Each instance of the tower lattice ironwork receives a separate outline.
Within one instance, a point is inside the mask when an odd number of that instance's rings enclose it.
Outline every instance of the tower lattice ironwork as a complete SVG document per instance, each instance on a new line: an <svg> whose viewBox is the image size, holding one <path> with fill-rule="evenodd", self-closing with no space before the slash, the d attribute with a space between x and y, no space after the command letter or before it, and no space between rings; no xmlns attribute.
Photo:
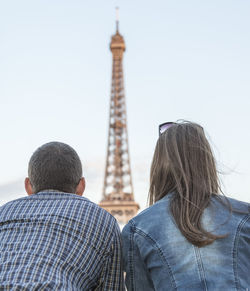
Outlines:
<svg viewBox="0 0 250 291"><path fill-rule="evenodd" d="M120 224L124 224L136 214L139 208L139 206L134 200L133 188L130 163L128 143L127 121L126 114L126 109L124 89L123 70L123 54L125 50L125 43L123 38L119 31L119 22L117 17L116 24L116 33L111 37L110 49L112 53L112 83L110 105L108 144L103 192L102 200L99 205L115 216Z"/></svg>

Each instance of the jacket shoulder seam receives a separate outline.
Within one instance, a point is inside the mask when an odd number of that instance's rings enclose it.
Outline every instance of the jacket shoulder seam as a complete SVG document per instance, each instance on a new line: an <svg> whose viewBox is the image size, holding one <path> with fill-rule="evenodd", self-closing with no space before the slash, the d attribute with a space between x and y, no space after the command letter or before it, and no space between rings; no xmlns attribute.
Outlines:
<svg viewBox="0 0 250 291"><path fill-rule="evenodd" d="M240 237L240 233L245 224L250 218L250 214L248 214L243 217L238 225L234 239L233 246L233 254L232 252L233 258L233 265L234 277L235 283L237 290L240 290L240 285L238 275L237 261L238 259L238 246Z"/></svg>
<svg viewBox="0 0 250 291"><path fill-rule="evenodd" d="M162 250L158 244L151 236L140 229L136 227L133 221L130 221L132 232L133 232L139 235L149 241L152 246L154 246L162 259L166 264L167 265L167 269L171 279L171 283L174 289L177 290L176 282L175 281L171 267L167 260L167 259L164 254Z"/></svg>

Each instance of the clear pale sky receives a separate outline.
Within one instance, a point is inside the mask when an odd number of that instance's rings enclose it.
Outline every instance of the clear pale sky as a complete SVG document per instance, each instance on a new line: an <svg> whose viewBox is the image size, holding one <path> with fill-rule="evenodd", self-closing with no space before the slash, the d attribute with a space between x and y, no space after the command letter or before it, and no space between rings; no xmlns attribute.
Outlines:
<svg viewBox="0 0 250 291"><path fill-rule="evenodd" d="M111 54L109 50L110 36L115 32L115 7L120 5L120 32L124 36L127 48L124 58L124 66L130 152L134 187L136 200L145 208L148 189L149 171L151 160L158 134L158 123L186 119L200 123L207 131L217 159L225 192L228 196L250 202L250 116L249 112L250 108L250 2L246 0L174 1L163 0L155 1L69 0L21 0L2 1L0 3L0 112L1 139L0 148L0 204L24 195L23 181L27 173L27 164L31 155L38 146L49 141L60 141L68 143L77 150L82 160L84 172L87 182L86 196L97 203L101 199L107 142L109 103L111 79Z"/></svg>

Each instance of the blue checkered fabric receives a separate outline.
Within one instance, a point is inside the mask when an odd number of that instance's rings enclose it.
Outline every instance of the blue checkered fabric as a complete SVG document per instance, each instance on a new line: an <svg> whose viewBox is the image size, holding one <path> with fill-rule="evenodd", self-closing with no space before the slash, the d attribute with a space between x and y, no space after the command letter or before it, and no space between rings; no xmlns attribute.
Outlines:
<svg viewBox="0 0 250 291"><path fill-rule="evenodd" d="M121 260L121 252L120 231L117 222L110 214L87 199L73 194L54 192L42 192L26 197L12 201L0 207L0 290L67 290L124 290Z"/></svg>

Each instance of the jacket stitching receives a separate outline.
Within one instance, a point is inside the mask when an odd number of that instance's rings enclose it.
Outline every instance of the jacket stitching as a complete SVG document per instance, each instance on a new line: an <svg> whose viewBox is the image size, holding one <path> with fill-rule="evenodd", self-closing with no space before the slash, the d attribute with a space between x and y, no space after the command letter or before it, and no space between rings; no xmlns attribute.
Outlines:
<svg viewBox="0 0 250 291"><path fill-rule="evenodd" d="M243 218L239 224L237 228L234 240L233 249L233 254L232 252L233 258L233 267L234 275L235 285L237 290L240 290L240 284L238 276L237 259L238 261L238 246L240 234L241 231L246 222L249 220L250 216L249 214L244 217Z"/></svg>
<svg viewBox="0 0 250 291"><path fill-rule="evenodd" d="M176 282L175 281L172 270L163 252L155 240L149 235L145 233L141 230L137 228L136 227L131 220L131 224L133 225L132 230L139 235L142 236L150 241L151 244L156 246L156 249L160 255L160 256L166 264L167 266L168 271L170 276L172 285L175 290L177 290Z"/></svg>
<svg viewBox="0 0 250 291"><path fill-rule="evenodd" d="M204 268L201 257L199 248L195 246L193 246L195 253L196 261L198 266L199 272L199 276L201 281L203 282L205 290L207 291L208 290L207 287L205 273Z"/></svg>

